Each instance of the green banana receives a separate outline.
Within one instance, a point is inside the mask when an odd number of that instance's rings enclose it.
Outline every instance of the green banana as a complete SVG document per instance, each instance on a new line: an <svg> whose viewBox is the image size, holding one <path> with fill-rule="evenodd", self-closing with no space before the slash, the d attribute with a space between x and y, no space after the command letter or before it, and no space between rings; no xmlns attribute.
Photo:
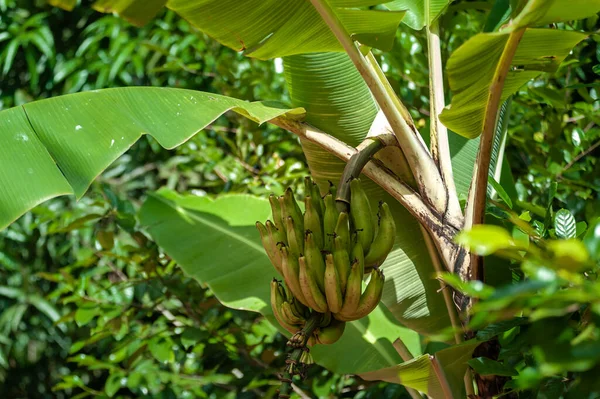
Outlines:
<svg viewBox="0 0 600 399"><path fill-rule="evenodd" d="M343 303L343 299L340 279L337 272L334 262L334 256L329 252L326 256L326 268L324 280L326 297L328 307L331 312L336 313L341 310Z"/></svg>
<svg viewBox="0 0 600 399"><path fill-rule="evenodd" d="M324 205L325 209L323 219L323 224L324 244L323 249L327 251L333 251L333 241L335 229L338 220L339 214L338 210L337 210L334 198L329 192L324 199Z"/></svg>
<svg viewBox="0 0 600 399"><path fill-rule="evenodd" d="M292 325L303 325L305 322L304 318L302 318L294 314L292 307L290 302L284 301L281 306L280 313L283 319L287 324Z"/></svg>
<svg viewBox="0 0 600 399"><path fill-rule="evenodd" d="M296 257L300 256L304 251L304 236L302 232L298 236L298 231L294 219L290 216L288 216L285 221L286 223L286 229L288 241L288 246L290 254Z"/></svg>
<svg viewBox="0 0 600 399"><path fill-rule="evenodd" d="M351 258L354 260L358 261L359 268L362 276L365 272L365 261L363 248L358 239L353 248Z"/></svg>
<svg viewBox="0 0 600 399"><path fill-rule="evenodd" d="M350 213L354 227L356 230L358 235L358 239L366 253L368 251L373 240L375 227L370 203L367 195L364 190L363 190L359 179L353 179L350 183L351 190Z"/></svg>
<svg viewBox="0 0 600 399"><path fill-rule="evenodd" d="M344 296L343 305L339 312L334 314L334 317L339 320L345 321L344 319L355 312L358 306L361 297L363 273L359 264L358 260L355 260L352 265L346 288L346 291Z"/></svg>
<svg viewBox="0 0 600 399"><path fill-rule="evenodd" d="M295 334L300 328L287 323L282 316L281 311L281 306L286 300L285 294L285 290L280 286L281 284L278 280L274 279L271 282L271 291L270 300L272 309L274 316L278 322L284 329L293 334Z"/></svg>
<svg viewBox="0 0 600 399"><path fill-rule="evenodd" d="M332 344L336 342L340 339L344 332L346 323L342 321L332 320L331 324L325 327L319 329L316 333L316 341L320 344Z"/></svg>
<svg viewBox="0 0 600 399"><path fill-rule="evenodd" d="M267 255L275 269L282 275L281 255L280 257L279 251L273 238L269 232L266 226L260 222L256 222L256 226L258 230L261 237L262 244L265 250Z"/></svg>
<svg viewBox="0 0 600 399"><path fill-rule="evenodd" d="M300 285L308 306L314 310L321 313L325 313L328 311L327 302L325 297L320 290L313 276L314 274L308 267L307 263L304 256L298 257L300 267L299 278Z"/></svg>
<svg viewBox="0 0 600 399"><path fill-rule="evenodd" d="M303 216L300 208L294 197L293 193L291 188L287 188L284 194L280 199L280 201L282 212L282 217L285 219L289 217L293 218L295 231L297 236L301 237L304 232L303 220Z"/></svg>
<svg viewBox="0 0 600 399"><path fill-rule="evenodd" d="M313 233L315 241L319 249L323 249L323 226L321 222L321 217L315 208L315 206L310 196L306 196L305 201L304 226L305 230Z"/></svg>
<svg viewBox="0 0 600 399"><path fill-rule="evenodd" d="M277 196L272 193L269 197L269 201L271 206L273 219L275 225L284 237L283 241L287 244L286 230L282 213L281 209L281 205Z"/></svg>
<svg viewBox="0 0 600 399"><path fill-rule="evenodd" d="M303 304L308 306L308 304L301 289L299 279L299 266L297 257L289 252L288 247L282 246L280 251L282 260L282 271L286 284L296 299Z"/></svg>
<svg viewBox="0 0 600 399"><path fill-rule="evenodd" d="M319 187L316 183L313 182L311 195L316 208L322 220L325 210L325 206ZM318 204L318 209L317 207Z"/></svg>
<svg viewBox="0 0 600 399"><path fill-rule="evenodd" d="M347 249L348 253L351 253L352 249L350 230L349 217L346 212L340 212L338 218L334 232L335 234L335 238L339 237L340 241L340 245L342 245Z"/></svg>
<svg viewBox="0 0 600 399"><path fill-rule="evenodd" d="M337 241L339 237L336 237L336 241L334 241L334 247L333 254L334 262L337 273L340 283L340 288L343 294L346 290L347 281L350 273L351 267L350 258L347 249L341 244Z"/></svg>
<svg viewBox="0 0 600 399"><path fill-rule="evenodd" d="M375 267L371 273L371 278L364 292L361 296L357 307L355 311L349 314L344 313L339 315L341 320L348 321L357 320L366 316L376 308L380 301L382 296L385 279L382 270Z"/></svg>
<svg viewBox="0 0 600 399"><path fill-rule="evenodd" d="M307 230L305 236L304 255L307 265L319 287L322 293L324 290L324 285L325 263L322 255L317 243L313 232Z"/></svg>
<svg viewBox="0 0 600 399"><path fill-rule="evenodd" d="M305 191L305 198L310 197L314 209L319 215L322 219L323 213L322 201L321 199L320 192L317 185L313 182L310 176L306 176L304 181ZM305 229L309 229L306 226Z"/></svg>
<svg viewBox="0 0 600 399"><path fill-rule="evenodd" d="M271 240L275 247L275 259L277 263L276 269L278 270L281 275L283 275L282 270L282 262L281 253L279 249L281 245L285 245L285 238L281 231L277 229L277 227L268 219L265 224Z"/></svg>
<svg viewBox="0 0 600 399"><path fill-rule="evenodd" d="M379 228L370 248L365 257L365 268L379 267L384 262L392 248L393 248L396 235L396 227L393 216L387 204L380 201L378 214L379 218Z"/></svg>

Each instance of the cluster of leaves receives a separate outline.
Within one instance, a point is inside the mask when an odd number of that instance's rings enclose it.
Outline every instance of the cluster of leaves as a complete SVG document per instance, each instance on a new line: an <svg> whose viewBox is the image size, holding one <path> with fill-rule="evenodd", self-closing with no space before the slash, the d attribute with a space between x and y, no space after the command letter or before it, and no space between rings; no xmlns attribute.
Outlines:
<svg viewBox="0 0 600 399"><path fill-rule="evenodd" d="M596 378L600 369L600 286L597 275L600 264L600 219L577 223L572 213L564 208L554 212L552 206L556 187L554 183L552 194L547 202L545 218L534 217L527 210L513 211L511 199L502 193L506 203L494 202L489 210L503 221L494 225L481 225L459 235L457 239L479 255L486 256L486 272L490 272L490 282L509 278L508 284L491 285L478 282L463 284L452 274L444 277L451 285L479 300L474 307L470 326L481 340L497 339L497 350L490 352L496 356L493 360L488 352L486 357L476 357L468 363L483 377L491 375L507 377L503 388L507 392L521 392L519 397L574 398L596 397L600 389Z"/></svg>

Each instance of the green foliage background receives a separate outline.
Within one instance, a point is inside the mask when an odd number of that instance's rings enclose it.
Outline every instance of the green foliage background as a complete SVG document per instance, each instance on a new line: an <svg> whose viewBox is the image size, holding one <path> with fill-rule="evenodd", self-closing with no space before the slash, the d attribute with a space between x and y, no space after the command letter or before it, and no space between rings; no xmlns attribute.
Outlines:
<svg viewBox="0 0 600 399"><path fill-rule="evenodd" d="M0 396L9 398L122 397L182 398L191 397L237 398L274 397L278 382L273 376L283 366L285 339L262 317L222 307L209 291L187 277L137 226L135 216L145 192L164 186L197 195L216 195L229 192L279 193L290 184L297 189L308 169L295 137L273 127L257 125L229 113L174 151L166 151L149 137L144 137L96 181L82 200L58 198L36 208L0 233ZM247 59L197 32L168 11L141 30L116 17L96 13L84 4L70 13L33 1L0 0L0 109L62 94L108 87L143 85L189 88L247 99L289 101L277 62ZM555 75L538 79L522 89L513 101L506 154L516 181L515 203L540 223L542 237L557 237L552 209L568 209L578 222L590 222L599 215L600 167L596 159L600 132L599 91L600 37L597 33L578 47ZM379 56L394 88L415 115L428 113L428 78L425 34L401 26L393 51ZM300 388L319 397L403 397L405 390L398 385L366 383L358 378L336 375L315 366ZM493 2L458 1L446 12L441 25L461 27L442 35L444 59L472 35L482 30ZM541 374L530 338L522 334L518 345L508 349L524 354L507 362L527 362L530 384L524 387L546 392L557 383ZM509 219L500 199L490 208L491 222ZM598 18L580 22L585 30L598 32ZM506 268L505 282L522 277L522 273ZM422 133L428 132L427 120L415 120ZM571 335L579 333L581 325L572 325Z"/></svg>

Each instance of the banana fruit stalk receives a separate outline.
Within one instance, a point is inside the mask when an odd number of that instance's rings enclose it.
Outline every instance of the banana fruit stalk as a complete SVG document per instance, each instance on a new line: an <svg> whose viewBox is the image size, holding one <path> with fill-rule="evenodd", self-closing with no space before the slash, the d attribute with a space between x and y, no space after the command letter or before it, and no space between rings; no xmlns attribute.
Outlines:
<svg viewBox="0 0 600 399"><path fill-rule="evenodd" d="M309 345L335 343L343 334L346 322L356 320L366 316L378 305L382 295L385 278L379 266L383 263L394 245L396 228L393 217L387 204L380 202L377 216L373 214L369 200L358 179L350 180L350 213L338 211L335 200L335 188L332 184L325 196L321 196L319 188L309 177L304 180L304 214L289 187L282 196L270 195L269 200L272 212L272 220L256 223L266 253L277 272L283 277L283 282L275 278L271 283L271 304L274 316L284 329L298 337L313 312L321 313L320 323L308 341ZM370 279L363 291L363 277L369 275ZM290 346L299 345L293 338L289 342Z"/></svg>

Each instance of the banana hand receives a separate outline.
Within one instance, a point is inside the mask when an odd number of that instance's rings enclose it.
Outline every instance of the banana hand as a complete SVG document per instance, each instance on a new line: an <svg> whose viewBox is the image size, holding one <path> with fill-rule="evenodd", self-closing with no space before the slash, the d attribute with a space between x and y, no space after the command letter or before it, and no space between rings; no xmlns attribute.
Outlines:
<svg viewBox="0 0 600 399"><path fill-rule="evenodd" d="M345 313L340 315L339 320L350 321L357 320L366 316L376 308L382 297L385 278L381 269L375 268L371 273L371 278L364 293L361 295L359 303L355 311L349 314Z"/></svg>
<svg viewBox="0 0 600 399"><path fill-rule="evenodd" d="M261 238L261 241L266 253L272 264L278 273L282 274L282 266L281 262L282 260L278 249L273 237L269 233L267 227L260 222L256 222L256 226Z"/></svg>
<svg viewBox="0 0 600 399"><path fill-rule="evenodd" d="M300 326L294 326L286 322L283 317L281 313L281 309L282 305L286 300L285 296L285 289L279 285L282 284L274 278L271 282L271 291L270 300L273 313L276 319L282 327L292 334L294 334L300 330Z"/></svg>
<svg viewBox="0 0 600 399"><path fill-rule="evenodd" d="M334 314L334 317L339 320L345 321L344 319L355 312L358 306L361 296L363 274L358 261L356 259L352 265L346 288L346 291L344 296L343 305L339 312Z"/></svg>

